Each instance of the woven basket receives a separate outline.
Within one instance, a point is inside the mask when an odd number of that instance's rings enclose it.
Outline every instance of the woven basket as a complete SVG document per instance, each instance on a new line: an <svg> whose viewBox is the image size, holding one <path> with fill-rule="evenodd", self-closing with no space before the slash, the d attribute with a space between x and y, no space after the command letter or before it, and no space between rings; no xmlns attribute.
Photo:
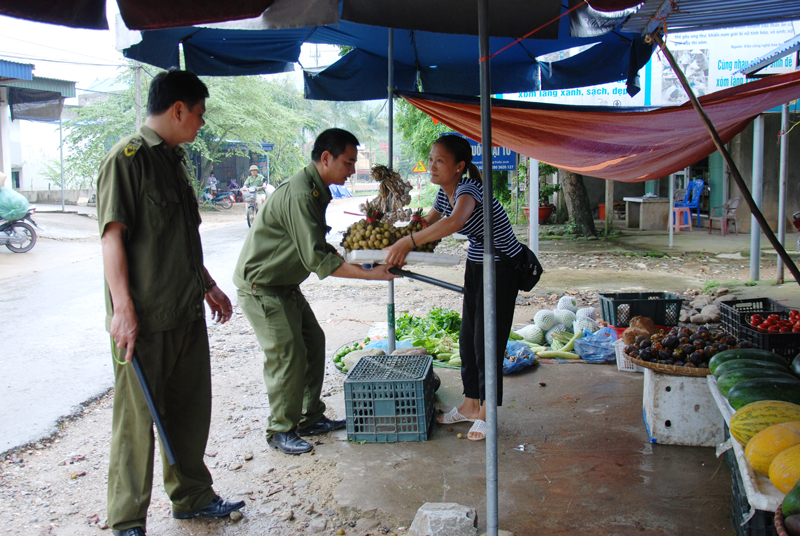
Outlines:
<svg viewBox="0 0 800 536"><path fill-rule="evenodd" d="M776 531L778 536L789 536L788 532L785 527L784 520L784 516L782 512L782 508L780 505L775 512L774 523L774 527Z"/></svg>
<svg viewBox="0 0 800 536"><path fill-rule="evenodd" d="M636 358L629 358L631 362L639 366L663 373L686 376L697 377L704 377L711 373L708 368L696 368L661 364L649 362Z"/></svg>

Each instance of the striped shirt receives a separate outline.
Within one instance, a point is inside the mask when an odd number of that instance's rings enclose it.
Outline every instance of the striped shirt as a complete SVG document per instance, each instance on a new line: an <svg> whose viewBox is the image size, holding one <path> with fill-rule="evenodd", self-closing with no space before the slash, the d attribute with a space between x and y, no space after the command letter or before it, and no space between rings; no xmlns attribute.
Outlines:
<svg viewBox="0 0 800 536"><path fill-rule="evenodd" d="M468 195L476 199L476 206L465 224L459 232L467 236L470 241L470 246L467 256L469 260L482 263L484 251L483 245L484 227L482 201L483 203L483 185L466 177L460 179L455 192L455 203L461 195ZM520 253L522 248L515 236L508 218L500 202L493 198L492 203L494 242L495 251L501 250L509 257L514 257ZM445 217L449 217L453 211L453 207L443 189L439 189L432 208ZM499 256L495 255L495 261L501 260Z"/></svg>

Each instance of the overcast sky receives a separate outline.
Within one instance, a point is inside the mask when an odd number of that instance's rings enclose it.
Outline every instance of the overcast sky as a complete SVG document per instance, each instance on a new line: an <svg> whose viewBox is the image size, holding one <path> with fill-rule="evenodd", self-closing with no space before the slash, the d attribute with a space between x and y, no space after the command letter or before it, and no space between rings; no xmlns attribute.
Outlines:
<svg viewBox="0 0 800 536"><path fill-rule="evenodd" d="M76 82L76 87L79 93L88 88L93 81L116 77L118 68L125 63L124 56L115 49L115 38L113 30L81 30L0 16L0 59L16 62L34 64L36 76L72 81ZM301 61L304 66L315 66L315 61L310 56L314 49L313 45L304 45ZM116 0L107 0L107 13L109 20L109 26L113 28L115 16L118 12ZM336 61L336 54L323 51L320 59L321 63ZM77 99L68 99L67 104L77 104ZM302 86L302 79L296 70L298 81Z"/></svg>

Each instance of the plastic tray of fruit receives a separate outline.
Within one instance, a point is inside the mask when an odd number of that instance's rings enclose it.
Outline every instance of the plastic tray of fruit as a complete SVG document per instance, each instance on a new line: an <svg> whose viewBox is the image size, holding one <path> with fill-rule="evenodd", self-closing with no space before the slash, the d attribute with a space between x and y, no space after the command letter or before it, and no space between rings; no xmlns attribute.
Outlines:
<svg viewBox="0 0 800 536"><path fill-rule="evenodd" d="M405 260L406 264L422 264L447 265L455 265L461 263L461 257L458 255L453 255L424 252L416 252L412 251L407 256ZM354 250L344 254L345 261L352 264L365 264L385 262L386 258L387 252L382 250Z"/></svg>
<svg viewBox="0 0 800 536"><path fill-rule="evenodd" d="M754 510L760 510L774 512L781 503L784 495L772 484L768 477L757 473L748 465L745 456L745 448L731 436L728 440L736 458L738 468L732 468L732 470L738 470L742 478L747 499ZM711 394L725 422L729 427L731 418L735 412L726 399L719 390L714 375L708 375L707 380ZM723 447L727 445L724 443L717 447L718 457L723 451Z"/></svg>

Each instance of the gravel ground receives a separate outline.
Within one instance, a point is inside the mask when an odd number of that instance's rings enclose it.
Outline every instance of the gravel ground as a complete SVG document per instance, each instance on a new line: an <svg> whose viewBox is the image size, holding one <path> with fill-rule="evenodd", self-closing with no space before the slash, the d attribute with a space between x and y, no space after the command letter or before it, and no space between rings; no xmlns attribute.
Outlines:
<svg viewBox="0 0 800 536"><path fill-rule="evenodd" d="M261 351L246 319L239 309L227 325L209 325L214 395L211 431L206 460L215 479L215 489L225 498L243 498L247 503L242 515L232 519L177 521L170 518L170 504L161 486L160 464L156 464L155 484L147 525L150 534L180 535L261 534L280 536L298 534L381 534L404 533L401 522L374 511L366 512L338 507L333 494L341 479L334 460L337 442L347 441L343 432L319 437L314 455L290 457L267 449L263 431L269 410L261 375ZM84 405L82 413L61 425L57 434L22 449L7 454L0 462L0 533L19 535L74 535L107 534L105 507L112 393ZM582 304L598 305L594 289L600 277L624 287L622 281L635 281L645 273L657 280L668 275L682 286L668 289L692 298L705 281L745 281L750 277L746 260L692 256L655 258L620 254L594 254L542 253L541 260L547 271L540 285L533 293L520 293L515 321L520 326L530 321L537 310L554 306L565 284ZM302 288L326 333L328 356L344 344L363 337L373 323L385 321L386 284L330 278L321 282L312 275ZM405 279L396 281L396 311L423 314L433 305L460 309L460 297L451 292ZM331 408L330 415L343 418L342 378L329 361L323 395ZM225 225L244 217L236 210L204 214L204 225ZM458 283L463 276L463 266L419 270ZM465 254L461 243L447 239L436 252ZM762 277L774 277L774 268L764 264Z"/></svg>

